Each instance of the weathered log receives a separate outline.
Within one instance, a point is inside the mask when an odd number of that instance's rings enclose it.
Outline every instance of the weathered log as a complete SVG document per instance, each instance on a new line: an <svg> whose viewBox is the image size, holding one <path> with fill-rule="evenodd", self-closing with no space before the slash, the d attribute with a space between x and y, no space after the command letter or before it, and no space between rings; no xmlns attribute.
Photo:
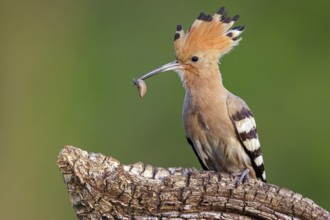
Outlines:
<svg viewBox="0 0 330 220"><path fill-rule="evenodd" d="M99 154L87 152L71 146L66 146L59 154L57 162L64 177L72 204L79 219L316 219L321 220L330 218L330 214L310 200L287 189L253 180L240 185L236 188L234 184L234 177L227 174L210 171L202 171L194 169L172 168L165 169L139 163L132 165L123 165L116 159Z"/></svg>

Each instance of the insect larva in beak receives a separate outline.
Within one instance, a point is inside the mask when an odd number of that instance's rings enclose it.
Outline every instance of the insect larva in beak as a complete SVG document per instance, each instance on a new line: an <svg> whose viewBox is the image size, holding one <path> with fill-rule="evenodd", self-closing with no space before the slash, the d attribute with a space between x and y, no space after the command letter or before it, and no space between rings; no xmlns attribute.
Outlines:
<svg viewBox="0 0 330 220"><path fill-rule="evenodd" d="M139 95L142 99L146 93L147 89L146 83L141 79L136 79L138 80L134 80L134 85L137 86L139 93Z"/></svg>

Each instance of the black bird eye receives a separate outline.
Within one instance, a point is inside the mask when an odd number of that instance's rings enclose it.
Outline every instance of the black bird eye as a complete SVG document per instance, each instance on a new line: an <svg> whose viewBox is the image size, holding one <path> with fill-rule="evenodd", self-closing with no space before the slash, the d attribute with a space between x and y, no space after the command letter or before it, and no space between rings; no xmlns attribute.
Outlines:
<svg viewBox="0 0 330 220"><path fill-rule="evenodd" d="M196 62L200 59L196 56L193 56L191 59L192 62Z"/></svg>

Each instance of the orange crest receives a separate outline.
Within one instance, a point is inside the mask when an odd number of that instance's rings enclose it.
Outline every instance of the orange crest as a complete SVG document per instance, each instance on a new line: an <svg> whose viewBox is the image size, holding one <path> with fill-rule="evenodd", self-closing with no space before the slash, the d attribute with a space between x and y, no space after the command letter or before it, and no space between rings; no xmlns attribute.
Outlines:
<svg viewBox="0 0 330 220"><path fill-rule="evenodd" d="M223 55L229 52L233 47L237 45L241 38L237 37L244 31L244 26L238 26L230 29L233 25L238 19L239 15L234 16L231 18L227 17L227 13L222 6L213 16L202 13L199 15L191 27L185 35L181 25L177 25L177 30L174 37L174 44L175 50L177 57L183 56L186 54L192 54L198 51L206 51L216 53L219 58Z"/></svg>

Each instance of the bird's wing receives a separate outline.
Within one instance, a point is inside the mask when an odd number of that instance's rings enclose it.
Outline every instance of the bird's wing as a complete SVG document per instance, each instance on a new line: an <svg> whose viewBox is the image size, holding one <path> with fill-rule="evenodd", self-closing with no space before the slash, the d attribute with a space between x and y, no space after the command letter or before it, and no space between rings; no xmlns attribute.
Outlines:
<svg viewBox="0 0 330 220"><path fill-rule="evenodd" d="M197 152L195 147L192 141L189 137L186 136L186 138L189 144L192 148L200 163L203 169L204 170L208 170L208 169L204 163L203 162L201 158Z"/></svg>
<svg viewBox="0 0 330 220"><path fill-rule="evenodd" d="M237 133L237 135L243 145L246 152L249 156L251 160L253 167L257 177L261 179L262 181L266 182L266 177L263 158L262 156L260 144L258 137L255 120L252 113L246 103L240 98L231 94L227 97L227 106L229 115L233 123Z"/></svg>

